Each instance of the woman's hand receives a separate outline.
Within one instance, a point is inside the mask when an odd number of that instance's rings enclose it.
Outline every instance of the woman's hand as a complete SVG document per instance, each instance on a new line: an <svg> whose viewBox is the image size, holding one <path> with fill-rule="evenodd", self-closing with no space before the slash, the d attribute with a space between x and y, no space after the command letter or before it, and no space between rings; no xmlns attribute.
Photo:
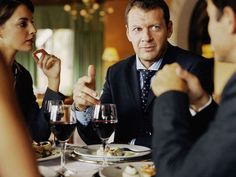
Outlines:
<svg viewBox="0 0 236 177"><path fill-rule="evenodd" d="M47 76L48 80L48 87L52 90L58 92L60 83L60 78L61 64L61 60L55 56L47 53L44 49L40 49L35 51L34 51L32 55L34 59L38 66L42 69L43 73Z"/></svg>

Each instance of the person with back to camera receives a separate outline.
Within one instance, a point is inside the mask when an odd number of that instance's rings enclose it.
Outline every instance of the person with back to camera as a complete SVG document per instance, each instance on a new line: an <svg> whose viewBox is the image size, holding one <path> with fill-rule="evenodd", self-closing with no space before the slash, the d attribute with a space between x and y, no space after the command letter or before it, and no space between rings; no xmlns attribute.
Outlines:
<svg viewBox="0 0 236 177"><path fill-rule="evenodd" d="M44 117L43 110L45 108L40 109L36 101L36 98L33 92L32 83L32 79L29 72L21 65L15 60L16 52L21 51L28 52L32 50L32 48L36 33L36 30L33 22L33 18L34 6L30 0L0 0L0 57L6 64L7 69L12 71L14 82L13 86L16 93L17 99L22 112L24 116L24 120L32 137L33 140L38 141L44 141L48 140L51 132L50 131L48 120ZM60 80L60 59L54 56L49 54L42 49L34 52L33 56L37 64L42 70L48 79L48 87L45 94L44 101L53 99L58 100L64 99L64 96L58 92L59 88ZM37 56L41 54L40 58Z"/></svg>
<svg viewBox="0 0 236 177"><path fill-rule="evenodd" d="M226 84L221 95L221 100L218 106L214 101L209 101L208 95L201 85L197 77L193 75L175 63L166 67L161 71L157 73L156 77L153 81L152 86L154 93L158 96L155 100L153 118L154 133L153 140L153 158L158 170L157 177L232 177L236 176L236 155L235 151L236 145L236 111L235 107L236 99L236 73L234 72ZM207 0L207 11L209 18L208 29L211 40L211 44L214 51L215 60L235 64L236 62L236 0ZM200 111L199 114L208 116L198 118L204 118L208 124L196 140L192 135L192 127L188 110L189 103L194 105L195 111ZM164 74L169 80L161 79ZM167 105L170 109L163 110Z"/></svg>
<svg viewBox="0 0 236 177"><path fill-rule="evenodd" d="M129 0L127 5L125 14L126 20L126 32L128 40L132 43L135 53L136 54L115 64L108 69L105 82L100 100L96 98L97 94L95 90L95 69L93 65L89 66L88 71L88 75L80 78L75 86L73 93L74 102L74 106L78 111L78 131L82 139L88 144L100 143L99 139L93 130L90 121L91 113L91 106L100 103L113 103L117 105L118 121L115 133L114 143L127 143L151 147L152 127L152 117L153 101L155 97L153 93L150 89L150 80L153 74L167 64L175 62L179 63L183 67L198 77L206 90L212 93L212 68L213 61L207 61L200 56L191 53L178 47L172 45L167 41L171 36L173 28L169 13L169 9L164 0Z"/></svg>
<svg viewBox="0 0 236 177"><path fill-rule="evenodd" d="M32 149L30 137L27 133L26 128L23 122L23 117L20 111L16 98L14 91L12 88L14 79L11 74L11 71L9 71L4 60L2 60L2 56L0 56L0 102L0 141L1 139L0 154L1 159L0 162L0 177L40 177L38 169L33 150Z"/></svg>

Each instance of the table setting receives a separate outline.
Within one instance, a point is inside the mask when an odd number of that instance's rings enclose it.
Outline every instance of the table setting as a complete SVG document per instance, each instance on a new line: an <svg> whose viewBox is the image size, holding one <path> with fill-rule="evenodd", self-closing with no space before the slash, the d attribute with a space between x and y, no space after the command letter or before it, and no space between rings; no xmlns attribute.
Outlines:
<svg viewBox="0 0 236 177"><path fill-rule="evenodd" d="M64 176L76 177L142 177L144 172L145 170L147 171L154 167L153 162L151 162L151 149L147 147L127 144L107 144L107 141L115 130L115 126L118 121L115 104L104 104L96 105L94 111L92 121L94 128L98 135L101 141L101 144L86 145L72 144L67 143L75 128L76 120L72 109L67 105L52 105L50 112L50 127L52 132L60 143L59 145L52 142L51 149L47 142L42 142L35 145L38 152L36 153L43 153L45 156L37 156L38 165L40 173L45 177L66 177ZM41 149L45 148L45 152ZM148 169L143 170L144 167ZM37 148L38 145L41 148Z"/></svg>
<svg viewBox="0 0 236 177"><path fill-rule="evenodd" d="M97 155L92 152L99 150L101 145L98 144L96 145L81 146L72 144L68 144L68 147L66 153L66 168L74 172L74 174L68 176L81 177L100 177L99 173L104 173L104 175L102 176L111 177L107 175L108 172L115 171L114 175L115 174L119 173L123 170L126 165L131 165L140 167L141 165L152 164L151 159L151 151L148 147L132 145L124 144L109 144L113 147L126 148L128 147L135 150L140 151L135 153L130 156L125 157L123 156L113 156L107 157L107 166L103 166L103 161L102 156ZM55 177L59 175L57 172L60 167L60 156L56 156L52 155L51 157L39 158L38 163L39 168L42 172L45 177L53 177L53 174ZM118 171L115 165L121 165L121 167Z"/></svg>

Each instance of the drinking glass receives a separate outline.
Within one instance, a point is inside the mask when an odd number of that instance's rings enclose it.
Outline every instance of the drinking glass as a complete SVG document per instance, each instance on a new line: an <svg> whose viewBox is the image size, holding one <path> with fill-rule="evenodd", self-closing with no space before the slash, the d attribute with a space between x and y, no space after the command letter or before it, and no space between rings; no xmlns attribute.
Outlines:
<svg viewBox="0 0 236 177"><path fill-rule="evenodd" d="M61 166L58 172L63 175L65 176L69 176L74 174L74 172L70 170L68 170L65 166L65 158L66 144L69 139L71 136L76 126L76 119L74 111L72 111L71 106L72 105L63 105L57 104L59 105L53 105L51 106L50 123L50 127L52 132L60 143L61 147Z"/></svg>
<svg viewBox="0 0 236 177"><path fill-rule="evenodd" d="M107 165L106 160L106 154L105 152L107 144L107 141L112 134L115 130L116 125L118 121L117 117L117 113L116 106L115 104L97 104L99 105L95 105L94 110L93 116L91 121L94 129L101 140L102 144L103 152L103 162L102 166L106 166Z"/></svg>
<svg viewBox="0 0 236 177"><path fill-rule="evenodd" d="M45 100L43 104L43 112L45 117L47 121L51 121L50 120L51 106L54 105L61 105L65 104L63 102L63 100ZM56 146L56 138L54 134L53 133L53 137L52 146Z"/></svg>

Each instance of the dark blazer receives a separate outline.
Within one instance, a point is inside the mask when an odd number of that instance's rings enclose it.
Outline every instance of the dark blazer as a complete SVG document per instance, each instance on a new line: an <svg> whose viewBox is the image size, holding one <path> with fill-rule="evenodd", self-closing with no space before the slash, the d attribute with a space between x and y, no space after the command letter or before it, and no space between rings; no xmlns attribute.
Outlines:
<svg viewBox="0 0 236 177"><path fill-rule="evenodd" d="M36 101L36 98L33 92L33 88L32 86L33 84L32 79L30 74L23 66L18 63L15 62L13 66L13 71L15 78L15 89L18 101L25 120L24 119L26 126L27 126L33 140L38 142L40 141L44 141L48 140L49 137L51 132L49 126L49 122L45 118L43 112L43 108L41 109L40 110L39 106ZM55 92L49 89L47 89L45 93L44 99L43 103L46 100L63 100L65 96L60 93ZM16 68L18 73L14 73Z"/></svg>
<svg viewBox="0 0 236 177"><path fill-rule="evenodd" d="M221 101L217 110L217 105L213 102L210 106L204 109L205 117L198 117L206 120L207 126L202 132L198 132L199 137L197 139L192 137L192 126L190 116L188 112L188 98L186 94L180 92L172 91L167 92L158 97L155 101L153 123L154 127L153 146L153 158L158 169L157 177L235 177L236 175L236 125L236 110L235 106L236 102L236 72L227 83L222 93ZM168 106L169 109L164 109Z"/></svg>
<svg viewBox="0 0 236 177"><path fill-rule="evenodd" d="M152 121L152 113L153 101L155 97L152 91L150 91L148 99L147 108L144 113L141 108L139 74L136 68L136 56L132 56L110 67L107 72L106 81L104 85L103 93L100 100L104 103L112 103L116 104L117 108L118 116L118 124L116 128L115 139L115 143L127 143L136 137L136 144L148 146L151 147ZM199 77L201 81L210 93L213 89L212 84L212 68L213 62L204 60L201 56L194 55L189 52L169 44L166 54L165 54L160 68L167 64L175 62L179 63L182 67L195 74ZM91 123L86 128L80 124L78 126L78 131L81 137L87 144L100 143L100 141L92 130Z"/></svg>

